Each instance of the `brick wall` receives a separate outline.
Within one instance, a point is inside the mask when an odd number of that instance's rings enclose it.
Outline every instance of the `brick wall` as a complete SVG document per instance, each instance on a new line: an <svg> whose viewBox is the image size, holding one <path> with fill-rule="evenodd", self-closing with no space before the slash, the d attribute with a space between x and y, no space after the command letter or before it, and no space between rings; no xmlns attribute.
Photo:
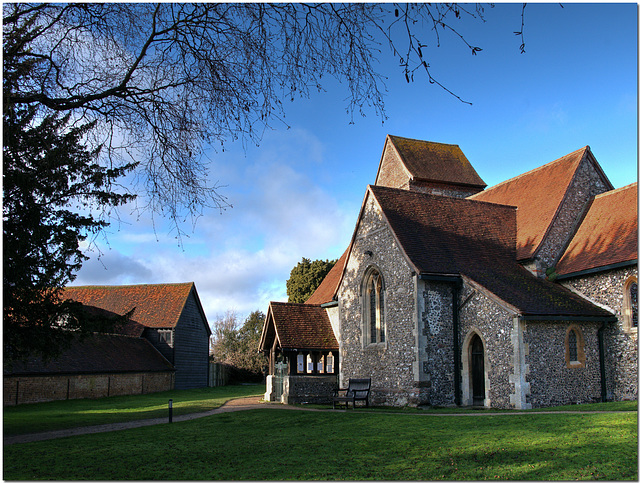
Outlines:
<svg viewBox="0 0 640 483"><path fill-rule="evenodd" d="M5 376L3 381L4 401L4 407L18 404L44 402L58 400L89 398L99 398L118 395L144 394L174 389L174 374L167 372L161 373L104 374L82 375L28 376Z"/></svg>

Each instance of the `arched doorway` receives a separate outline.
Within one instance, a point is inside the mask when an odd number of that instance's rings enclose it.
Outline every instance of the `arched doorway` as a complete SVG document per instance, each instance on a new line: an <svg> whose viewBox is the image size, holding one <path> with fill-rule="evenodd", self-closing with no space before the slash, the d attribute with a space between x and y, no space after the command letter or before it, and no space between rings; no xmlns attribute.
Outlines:
<svg viewBox="0 0 640 483"><path fill-rule="evenodd" d="M471 390L474 406L484 406L485 394L484 348L481 338L476 334L475 334L469 344L470 356Z"/></svg>

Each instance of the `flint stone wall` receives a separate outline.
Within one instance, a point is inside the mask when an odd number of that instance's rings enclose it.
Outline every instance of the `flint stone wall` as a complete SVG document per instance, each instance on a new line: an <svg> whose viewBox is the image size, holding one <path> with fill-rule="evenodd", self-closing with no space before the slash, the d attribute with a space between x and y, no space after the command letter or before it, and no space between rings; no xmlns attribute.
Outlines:
<svg viewBox="0 0 640 483"><path fill-rule="evenodd" d="M514 348L512 340L513 322L513 315L497 303L475 288L465 283L461 292L459 338L463 363L461 367L462 375L462 384L463 404L469 405L473 403L472 398L470 368L468 364L471 338L474 333L478 334L483 341L485 354L485 406L496 408L514 408L510 398L515 392L514 382L510 382L510 376L515 375L513 358Z"/></svg>
<svg viewBox="0 0 640 483"><path fill-rule="evenodd" d="M624 306L624 292L626 284L630 277L639 275L637 265L625 267L563 280L562 284L579 292L589 299L614 311L618 321L614 323L608 324L604 332L605 336L606 372L607 400L638 400L638 337L637 328L625 328L623 312Z"/></svg>
<svg viewBox="0 0 640 483"><path fill-rule="evenodd" d="M330 404L335 391L338 389L337 379L337 375L314 376L290 375L292 376L285 376L283 383L283 389L282 402L286 404L301 404L305 403L320 404Z"/></svg>
<svg viewBox="0 0 640 483"><path fill-rule="evenodd" d="M592 323L529 321L524 331L524 339L529 349L526 359L529 369L527 380L531 387L528 401L534 408L539 407L596 402L601 401L600 364L597 333L600 323ZM568 367L565 357L565 339L570 325L579 326L584 340L584 352L585 358L584 367Z"/></svg>
<svg viewBox="0 0 640 483"><path fill-rule="evenodd" d="M419 400L415 403L439 406L450 406L455 404L454 384L453 317L452 309L453 295L452 284L420 280L417 285L419 297L417 297L419 320L417 335L417 362L414 366L414 378L419 391Z"/></svg>
<svg viewBox="0 0 640 483"><path fill-rule="evenodd" d="M340 381L341 387L346 387L349 378L372 378L372 383L370 402L375 405L403 405L420 403L420 388L414 387L415 337L415 297L414 278L376 204L370 196L366 203L363 215L346 268L344 278L339 290L340 312ZM385 321L386 325L385 343L364 345L362 322L363 316L363 302L360 291L366 271L373 266L380 272L384 281ZM372 256L367 255L364 251L372 251Z"/></svg>
<svg viewBox="0 0 640 483"><path fill-rule="evenodd" d="M581 215L591 198L610 189L593 163L590 155L586 160L583 160L577 169L572 182L566 192L565 198L560 207L559 211L536 256L543 269L555 265L575 230L575 224L582 219ZM544 276L544 270L540 275Z"/></svg>

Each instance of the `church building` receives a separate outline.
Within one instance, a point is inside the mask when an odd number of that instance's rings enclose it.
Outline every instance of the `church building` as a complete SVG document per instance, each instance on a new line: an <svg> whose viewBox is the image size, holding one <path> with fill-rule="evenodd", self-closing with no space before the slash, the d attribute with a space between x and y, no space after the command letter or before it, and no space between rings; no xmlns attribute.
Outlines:
<svg viewBox="0 0 640 483"><path fill-rule="evenodd" d="M637 183L615 190L588 146L488 189L458 146L387 135L374 186L368 186L349 246L306 304L271 303L263 331L260 349L271 359L266 398L270 400L319 402L329 400L334 387L346 387L349 378L371 378L371 403L375 405L477 406L516 409L637 398Z"/></svg>

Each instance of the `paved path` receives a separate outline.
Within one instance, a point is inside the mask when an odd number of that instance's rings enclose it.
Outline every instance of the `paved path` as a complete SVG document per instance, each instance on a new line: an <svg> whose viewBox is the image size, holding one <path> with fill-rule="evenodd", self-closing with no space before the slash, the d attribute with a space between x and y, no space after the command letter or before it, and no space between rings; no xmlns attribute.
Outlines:
<svg viewBox="0 0 640 483"><path fill-rule="evenodd" d="M4 445L40 441L78 435L115 431L146 426L168 423L168 417L158 418L83 427L4 437ZM178 422L190 420L222 413L254 409L284 409L308 411L321 411L344 412L344 410L322 409L285 405L277 403L267 403L261 400L261 396L235 399L229 401L219 408L204 412L173 416L173 422ZM415 415L436 416L500 416L523 415L558 414L580 414L611 413L617 411L550 411L532 412L528 411L506 412L496 412L481 410L465 413L437 413L426 410L422 413L410 412L378 412L375 414Z"/></svg>
<svg viewBox="0 0 640 483"><path fill-rule="evenodd" d="M146 426L168 423L168 416L166 417L100 425L73 428L21 435L9 436L4 436L4 445L19 443L32 442L78 435L115 431ZM199 418L221 413L237 411L260 408L281 408L311 410L308 408L304 408L293 406L289 406L278 404L261 402L261 396L256 397L240 398L229 401L219 408L204 412L173 416L173 422L180 422Z"/></svg>

